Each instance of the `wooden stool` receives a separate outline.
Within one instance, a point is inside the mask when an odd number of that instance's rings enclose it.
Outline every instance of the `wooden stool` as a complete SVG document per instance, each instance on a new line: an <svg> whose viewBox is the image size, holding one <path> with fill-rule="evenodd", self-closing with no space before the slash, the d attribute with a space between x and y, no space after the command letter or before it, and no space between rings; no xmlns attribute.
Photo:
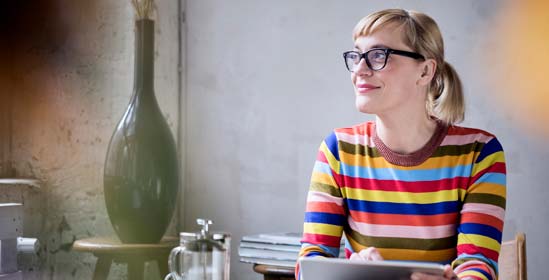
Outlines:
<svg viewBox="0 0 549 280"><path fill-rule="evenodd" d="M294 280L294 268L286 267L275 266L262 264L254 264L253 269L256 272L264 275L264 280Z"/></svg>
<svg viewBox="0 0 549 280"><path fill-rule="evenodd" d="M72 248L76 251L87 252L93 253L98 259L93 276L93 280L102 280L107 279L110 269L112 263L127 263L128 279L135 280L142 280L144 276L144 263L150 261L156 261L161 275L161 279L168 274L168 259L170 251L178 245L178 238L174 237L169 237L162 239L159 243L153 244L123 244L115 238L93 238L83 239L75 241Z"/></svg>

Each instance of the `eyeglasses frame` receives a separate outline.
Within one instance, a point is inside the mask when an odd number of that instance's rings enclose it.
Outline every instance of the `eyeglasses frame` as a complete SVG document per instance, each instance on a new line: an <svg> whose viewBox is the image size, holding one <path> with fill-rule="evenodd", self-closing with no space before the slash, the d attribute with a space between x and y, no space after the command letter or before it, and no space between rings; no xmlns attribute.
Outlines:
<svg viewBox="0 0 549 280"><path fill-rule="evenodd" d="M392 54L404 56L419 60L425 60L424 56L418 53L414 52L399 50L388 48L374 48L362 53L355 51L347 51L343 53L343 56L346 68L351 72L353 72L347 64L347 58L346 58L349 53L358 53L360 58L358 64L363 59L364 59L369 69L373 71L379 71L385 68L389 57ZM368 54L373 51L377 51L382 49L385 53L385 59L384 63L382 67L378 69L373 69L369 60L367 57Z"/></svg>

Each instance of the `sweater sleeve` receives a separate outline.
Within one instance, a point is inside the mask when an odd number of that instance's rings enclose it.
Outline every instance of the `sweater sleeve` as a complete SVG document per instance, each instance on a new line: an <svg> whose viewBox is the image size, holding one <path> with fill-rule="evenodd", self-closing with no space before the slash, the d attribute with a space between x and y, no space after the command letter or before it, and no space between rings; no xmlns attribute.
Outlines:
<svg viewBox="0 0 549 280"><path fill-rule="evenodd" d="M334 132L324 140L319 149L317 157L312 174L307 199L303 230L302 246L299 255L300 258L305 257L320 256L325 257L338 257L340 248L340 242L346 217L344 208L342 195L339 187L340 177L340 162L338 154L338 142ZM299 262L295 270L296 279L300 279Z"/></svg>
<svg viewBox="0 0 549 280"><path fill-rule="evenodd" d="M506 169L504 155L502 147L496 138L492 138L484 144L478 156L473 163L470 183L464 195L460 223L458 229L457 252L457 258L453 261L452 266L458 277L465 278L493 280L497 279L498 267L497 263L501 244L506 202Z"/></svg>

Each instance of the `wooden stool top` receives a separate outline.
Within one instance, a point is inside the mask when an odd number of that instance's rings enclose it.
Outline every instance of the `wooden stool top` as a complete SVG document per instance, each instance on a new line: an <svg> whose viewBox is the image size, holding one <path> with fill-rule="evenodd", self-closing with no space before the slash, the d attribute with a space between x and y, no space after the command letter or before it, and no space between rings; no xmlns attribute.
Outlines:
<svg viewBox="0 0 549 280"><path fill-rule="evenodd" d="M256 264L252 267L254 271L265 275L277 276L282 277L294 277L294 268L278 266L267 265L263 264Z"/></svg>
<svg viewBox="0 0 549 280"><path fill-rule="evenodd" d="M169 251L178 245L179 238L175 237L164 237L159 243L143 244L125 244L120 242L117 238L109 237L96 237L77 240L73 243L72 249L76 251L89 252L96 254L106 254L137 253L149 253Z"/></svg>

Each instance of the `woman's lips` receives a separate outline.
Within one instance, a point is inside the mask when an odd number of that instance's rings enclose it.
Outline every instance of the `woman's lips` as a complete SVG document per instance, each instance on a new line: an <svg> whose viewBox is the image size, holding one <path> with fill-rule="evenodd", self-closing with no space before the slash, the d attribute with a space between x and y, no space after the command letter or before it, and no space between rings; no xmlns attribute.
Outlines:
<svg viewBox="0 0 549 280"><path fill-rule="evenodd" d="M369 84L357 84L356 87L358 92L361 93L367 93L379 88L379 87Z"/></svg>

